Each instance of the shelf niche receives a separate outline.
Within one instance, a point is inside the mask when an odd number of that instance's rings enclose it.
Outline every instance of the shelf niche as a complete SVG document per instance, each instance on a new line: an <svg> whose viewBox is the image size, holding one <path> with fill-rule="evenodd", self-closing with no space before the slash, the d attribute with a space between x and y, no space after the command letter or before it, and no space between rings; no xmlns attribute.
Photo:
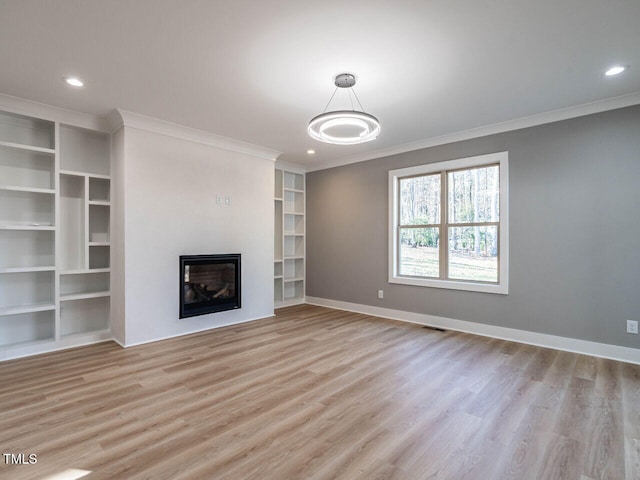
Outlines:
<svg viewBox="0 0 640 480"><path fill-rule="evenodd" d="M89 269L101 269L110 267L110 246L89 246Z"/></svg>
<svg viewBox="0 0 640 480"><path fill-rule="evenodd" d="M304 296L304 289L303 280L300 280L292 282L284 282L284 296L283 300L285 301L295 299L302 299Z"/></svg>
<svg viewBox="0 0 640 480"><path fill-rule="evenodd" d="M12 148L0 145L0 185L29 188L50 189L55 189L55 161L52 155L31 151Z"/></svg>
<svg viewBox="0 0 640 480"><path fill-rule="evenodd" d="M304 238L300 236L291 236L285 235L284 240L284 258L291 257L304 257Z"/></svg>
<svg viewBox="0 0 640 480"><path fill-rule="evenodd" d="M110 202L110 180L101 178L91 177L89 179L89 201Z"/></svg>
<svg viewBox="0 0 640 480"><path fill-rule="evenodd" d="M283 282L282 278L275 278L274 281L274 300L276 303L280 303L284 300L283 295Z"/></svg>
<svg viewBox="0 0 640 480"><path fill-rule="evenodd" d="M107 272L101 272L99 273L73 274L62 274L60 278L60 293L61 297L68 295L83 294L103 292L108 292L110 288L110 274Z"/></svg>
<svg viewBox="0 0 640 480"><path fill-rule="evenodd" d="M42 272L0 273L0 310L21 307L34 307L45 304L54 304L54 271L44 271Z"/></svg>
<svg viewBox="0 0 640 480"><path fill-rule="evenodd" d="M60 301L60 333L62 337L78 334L100 331L105 330L109 328L110 305L110 298L107 296L103 297L77 300Z"/></svg>
<svg viewBox="0 0 640 480"><path fill-rule="evenodd" d="M30 192L6 190L0 190L0 224L11 226L50 226L54 225L54 195L45 193Z"/></svg>
<svg viewBox="0 0 640 480"><path fill-rule="evenodd" d="M304 234L304 215L297 215L287 214L284 218L284 234Z"/></svg>
<svg viewBox="0 0 640 480"><path fill-rule="evenodd" d="M55 310L43 311L4 316L0 317L0 331L3 333L0 336L0 347L13 346L39 341L49 340L53 341L55 337Z"/></svg>
<svg viewBox="0 0 640 480"><path fill-rule="evenodd" d="M300 214L304 214L304 194L300 192L288 191L284 191L284 205L285 213L289 214L293 213Z"/></svg>
<svg viewBox="0 0 640 480"><path fill-rule="evenodd" d="M274 205L275 214L274 243L274 259L282 259L283 255L283 236L282 238L283 230L282 201L275 200Z"/></svg>
<svg viewBox="0 0 640 480"><path fill-rule="evenodd" d="M86 268L85 237L85 179L81 176L62 174L60 178L60 212L61 266L62 270L76 270Z"/></svg>
<svg viewBox="0 0 640 480"><path fill-rule="evenodd" d="M32 147L51 149L55 149L55 123L50 121L4 112L0 112L0 142L4 142Z"/></svg>
<svg viewBox="0 0 640 480"><path fill-rule="evenodd" d="M304 190L304 175L297 173L284 171L284 189L292 189L302 191Z"/></svg>
<svg viewBox="0 0 640 480"><path fill-rule="evenodd" d="M0 237L0 268L23 268L46 267L54 268L55 264L54 237L55 231L45 231L5 230L1 230Z"/></svg>
<svg viewBox="0 0 640 480"><path fill-rule="evenodd" d="M286 282L289 279L299 279L304 278L305 273L304 270L304 259L300 258L298 259L288 259L284 261L284 278Z"/></svg>
<svg viewBox="0 0 640 480"><path fill-rule="evenodd" d="M60 168L67 171L84 172L90 174L103 175L107 176L110 175L110 136L107 134L65 125L60 125Z"/></svg>
<svg viewBox="0 0 640 480"><path fill-rule="evenodd" d="M110 242L110 207L102 205L93 205L89 204L89 242Z"/></svg>

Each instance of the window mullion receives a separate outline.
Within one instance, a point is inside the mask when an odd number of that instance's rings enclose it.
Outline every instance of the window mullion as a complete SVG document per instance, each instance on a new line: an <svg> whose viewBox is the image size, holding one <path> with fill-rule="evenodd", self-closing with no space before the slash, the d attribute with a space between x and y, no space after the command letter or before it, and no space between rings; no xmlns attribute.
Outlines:
<svg viewBox="0 0 640 480"><path fill-rule="evenodd" d="M447 174L444 170L441 174L441 201L440 224L439 228L440 232L440 245L439 258L440 266L439 271L441 280L447 279L449 275L448 268L448 233L445 228L448 221L448 197L447 193L448 191Z"/></svg>
<svg viewBox="0 0 640 480"><path fill-rule="evenodd" d="M405 229L414 228L418 229L427 228L435 228L440 227L440 223L435 223L437 224L406 224L398 225L399 230L400 229Z"/></svg>
<svg viewBox="0 0 640 480"><path fill-rule="evenodd" d="M400 242L401 236L401 229L400 225L402 221L401 214L401 196L400 179L398 179L396 184L397 188L397 196L396 201L397 205L396 216L397 214L396 243L396 273L399 273L400 269L401 259L401 246Z"/></svg>

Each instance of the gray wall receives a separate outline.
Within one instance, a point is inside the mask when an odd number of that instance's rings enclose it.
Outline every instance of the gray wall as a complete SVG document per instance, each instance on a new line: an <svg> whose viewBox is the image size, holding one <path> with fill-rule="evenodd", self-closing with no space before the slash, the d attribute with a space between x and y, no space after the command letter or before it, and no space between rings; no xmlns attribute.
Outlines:
<svg viewBox="0 0 640 480"><path fill-rule="evenodd" d="M319 171L307 173L307 295L311 296L420 313L630 347L640 347L640 337L625 333L626 319L640 319L640 106L626 108ZM398 168L489 153L509 151L510 186L510 291L508 295L489 294L400 285L387 283L388 216L387 193L388 170ZM384 289L385 299L377 299L377 289Z"/></svg>

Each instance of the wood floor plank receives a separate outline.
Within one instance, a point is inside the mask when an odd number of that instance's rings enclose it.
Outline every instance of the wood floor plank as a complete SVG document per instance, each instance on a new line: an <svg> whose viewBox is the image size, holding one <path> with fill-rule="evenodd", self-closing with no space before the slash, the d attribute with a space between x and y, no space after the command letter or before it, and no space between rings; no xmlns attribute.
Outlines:
<svg viewBox="0 0 640 480"><path fill-rule="evenodd" d="M456 332L441 331L345 311L305 305L278 309L276 317L125 349L106 343L0 363L0 450L4 453L36 453L39 461L34 465L12 465L0 462L0 477L20 480L41 479L73 468L89 471L88 479L261 479L473 480L532 479L640 479L640 366Z"/></svg>
<svg viewBox="0 0 640 480"><path fill-rule="evenodd" d="M552 434L548 443L541 464L540 471L538 478L549 480L579 480L581 475L580 462L580 441L559 435Z"/></svg>

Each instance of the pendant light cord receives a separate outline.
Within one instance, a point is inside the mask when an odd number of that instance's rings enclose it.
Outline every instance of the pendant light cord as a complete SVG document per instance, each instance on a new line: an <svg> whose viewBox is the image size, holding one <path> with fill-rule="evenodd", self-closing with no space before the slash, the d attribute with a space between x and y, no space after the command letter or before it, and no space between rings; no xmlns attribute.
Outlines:
<svg viewBox="0 0 640 480"><path fill-rule="evenodd" d="M364 112L364 108L359 99L353 87L351 87L350 90L352 90L355 97L357 101L360 106L362 112Z"/></svg>
<svg viewBox="0 0 640 480"><path fill-rule="evenodd" d="M337 85L334 91L323 112L324 113L326 113L327 110L336 93L338 89Z"/></svg>
<svg viewBox="0 0 640 480"><path fill-rule="evenodd" d="M351 93L352 93L360 107L361 111L364 112L364 108L357 95L353 87L353 86L349 87L348 88L348 94L352 109L352 111L356 111L353 103L353 99L351 95ZM326 113L339 87L337 85L333 93L330 98L323 112L324 113Z"/></svg>
<svg viewBox="0 0 640 480"><path fill-rule="evenodd" d="M353 111L355 111L355 108L353 103L352 92L352 87L350 87L349 90L349 99L351 104L352 110Z"/></svg>

